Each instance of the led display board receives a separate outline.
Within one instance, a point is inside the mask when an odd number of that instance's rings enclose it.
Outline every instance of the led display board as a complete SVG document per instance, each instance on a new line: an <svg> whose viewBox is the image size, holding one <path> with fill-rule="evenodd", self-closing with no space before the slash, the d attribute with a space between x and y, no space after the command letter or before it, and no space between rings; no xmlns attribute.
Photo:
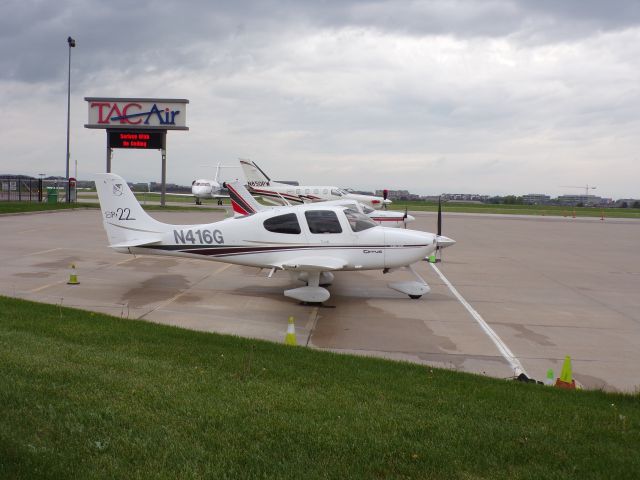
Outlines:
<svg viewBox="0 0 640 480"><path fill-rule="evenodd" d="M163 137L166 133L162 131L140 131L118 130L108 130L108 144L109 148L140 149L162 149Z"/></svg>

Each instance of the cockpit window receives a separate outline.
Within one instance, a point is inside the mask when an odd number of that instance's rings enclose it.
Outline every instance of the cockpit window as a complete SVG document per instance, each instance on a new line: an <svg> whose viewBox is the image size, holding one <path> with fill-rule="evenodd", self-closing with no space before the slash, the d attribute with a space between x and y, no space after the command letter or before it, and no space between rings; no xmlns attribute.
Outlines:
<svg viewBox="0 0 640 480"><path fill-rule="evenodd" d="M266 230L276 233L291 234L300 234L301 232L300 226L298 222L297 217L294 213L290 213L273 217L265 220L263 224Z"/></svg>
<svg viewBox="0 0 640 480"><path fill-rule="evenodd" d="M317 210L305 211L305 215L309 228L309 229L312 234L341 233L342 231L339 221L335 212L330 210L329 211Z"/></svg>
<svg viewBox="0 0 640 480"><path fill-rule="evenodd" d="M354 232L359 232L376 226L376 223L372 221L369 217L355 210L349 209L345 209L344 211L348 221L351 228Z"/></svg>
<svg viewBox="0 0 640 480"><path fill-rule="evenodd" d="M332 196L333 195L342 197L344 194L344 193L341 189L335 188L334 187L331 191Z"/></svg>

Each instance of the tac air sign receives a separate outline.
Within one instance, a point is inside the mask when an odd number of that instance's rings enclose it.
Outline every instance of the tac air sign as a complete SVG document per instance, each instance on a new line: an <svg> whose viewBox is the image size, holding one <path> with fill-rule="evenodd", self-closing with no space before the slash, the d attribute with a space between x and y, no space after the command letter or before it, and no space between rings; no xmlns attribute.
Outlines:
<svg viewBox="0 0 640 480"><path fill-rule="evenodd" d="M122 98L121 98L85 97L88 104L88 123L85 128L120 129L120 128L142 130L146 129L179 130L188 130L186 123L186 105L190 102L185 99Z"/></svg>

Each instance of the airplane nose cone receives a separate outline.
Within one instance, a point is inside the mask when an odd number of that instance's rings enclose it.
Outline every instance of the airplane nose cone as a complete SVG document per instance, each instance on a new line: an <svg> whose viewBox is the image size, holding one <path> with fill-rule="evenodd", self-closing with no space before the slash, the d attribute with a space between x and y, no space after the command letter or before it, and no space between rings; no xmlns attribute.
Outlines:
<svg viewBox="0 0 640 480"><path fill-rule="evenodd" d="M192 193L195 195L200 195L200 196L209 194L211 191L211 187L196 186L198 187L192 187Z"/></svg>
<svg viewBox="0 0 640 480"><path fill-rule="evenodd" d="M383 203L387 205L392 204L392 200L388 199L383 199Z"/></svg>
<svg viewBox="0 0 640 480"><path fill-rule="evenodd" d="M404 221L406 222L404 223L409 223L415 221L415 217L411 215L407 215Z"/></svg>
<svg viewBox="0 0 640 480"><path fill-rule="evenodd" d="M443 248L445 248L453 245L457 242L456 241L450 238L443 236L437 236L436 240L437 242L438 247Z"/></svg>

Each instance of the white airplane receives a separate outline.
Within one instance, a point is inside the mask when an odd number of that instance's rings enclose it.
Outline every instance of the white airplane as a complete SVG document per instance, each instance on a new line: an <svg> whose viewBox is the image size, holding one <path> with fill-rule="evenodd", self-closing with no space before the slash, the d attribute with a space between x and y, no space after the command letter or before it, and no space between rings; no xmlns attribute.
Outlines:
<svg viewBox="0 0 640 480"><path fill-rule="evenodd" d="M430 288L411 266L436 250L438 243L436 234L411 230L388 228L377 225L365 215L344 206L331 206L315 203L264 211L238 218L229 218L209 224L175 225L162 223L152 218L144 211L124 180L119 175L105 173L96 175L95 181L100 203L103 222L111 248L120 253L160 255L196 258L247 266L270 269L269 278L278 270L290 271L297 280L306 282L306 286L285 290L284 295L302 302L323 302L329 299L331 293L324 287L332 283L336 271L382 270L384 274L404 267L414 274L415 280L388 283L390 288L416 299L429 292Z"/></svg>
<svg viewBox="0 0 640 480"><path fill-rule="evenodd" d="M215 179L197 179L192 182L192 195L195 197L197 205L201 205L203 199L210 199L212 198L219 199L219 203L222 198L228 198L229 196L221 193L221 190L224 188L219 181L219 173L222 166L218 163L216 170Z"/></svg>
<svg viewBox="0 0 640 480"><path fill-rule="evenodd" d="M402 227L407 228L407 224L414 221L416 219L406 211L404 212L383 210L375 210L355 200L347 199L337 200L321 202L323 205L344 206L354 209L367 216L377 224L392 227ZM226 182L224 185L228 191L234 213L238 216L244 216L266 210L282 208L282 206L266 206L257 202L246 188L241 183L237 182Z"/></svg>
<svg viewBox="0 0 640 480"><path fill-rule="evenodd" d="M265 201L275 205L285 205L285 200L291 204L295 204L343 199L352 199L376 209L381 208L391 203L391 200L376 196L355 194L334 186L294 186L272 181L255 162L241 159L240 163L243 169L251 195L261 196Z"/></svg>

